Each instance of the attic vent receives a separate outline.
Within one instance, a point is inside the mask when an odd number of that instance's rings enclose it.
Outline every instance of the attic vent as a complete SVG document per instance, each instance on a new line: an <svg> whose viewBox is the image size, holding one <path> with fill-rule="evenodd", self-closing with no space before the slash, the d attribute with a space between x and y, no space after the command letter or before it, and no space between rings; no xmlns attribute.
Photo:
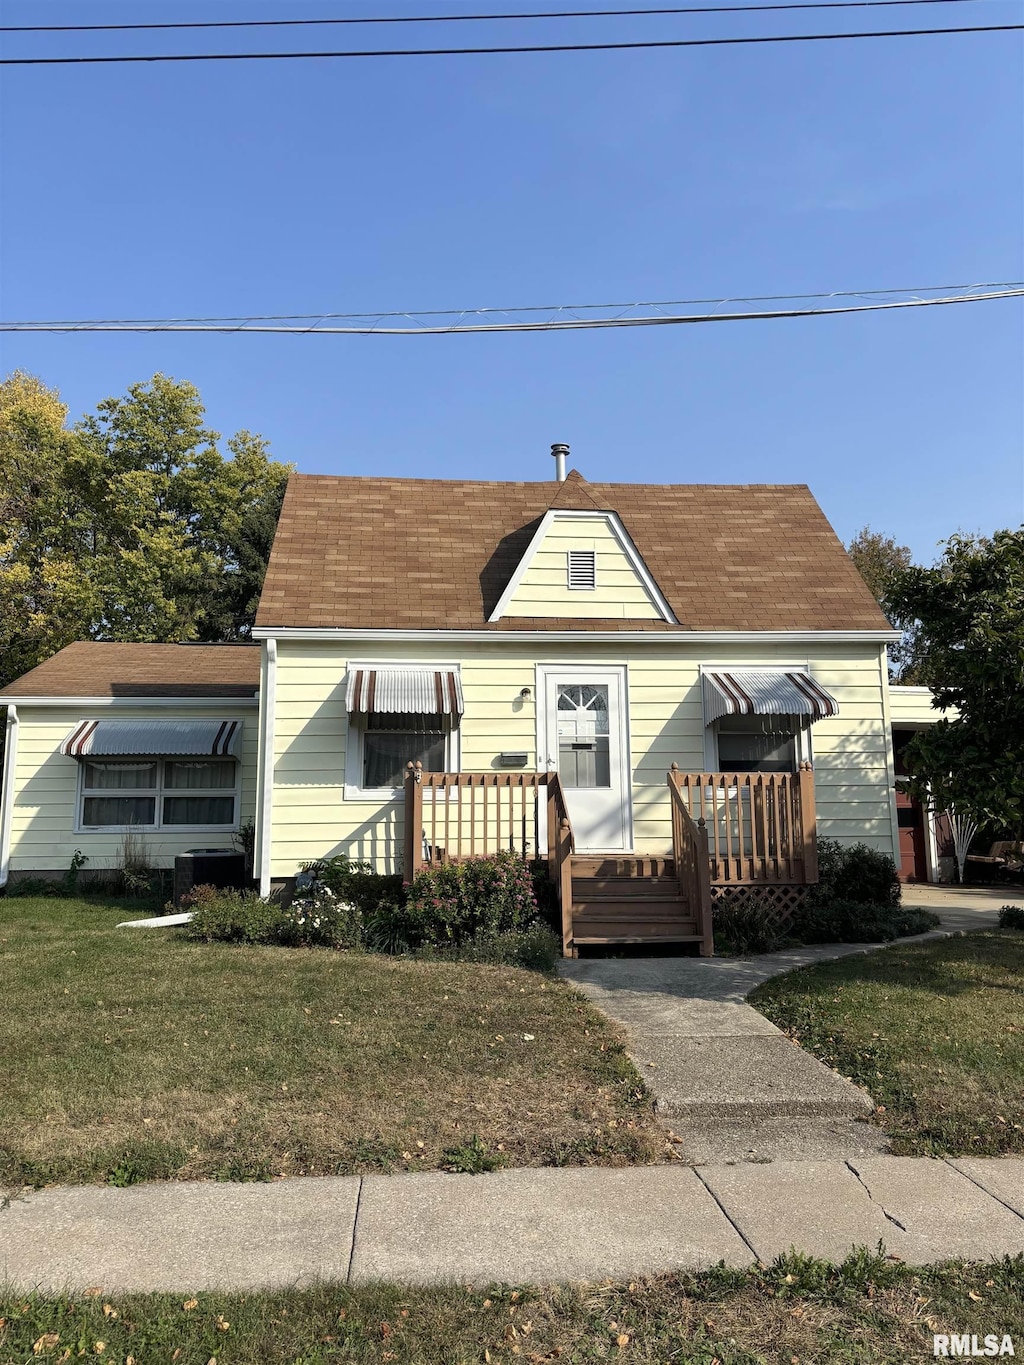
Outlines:
<svg viewBox="0 0 1024 1365"><path fill-rule="evenodd" d="M596 556L594 550L568 550L568 588L576 590L594 590L596 586Z"/></svg>

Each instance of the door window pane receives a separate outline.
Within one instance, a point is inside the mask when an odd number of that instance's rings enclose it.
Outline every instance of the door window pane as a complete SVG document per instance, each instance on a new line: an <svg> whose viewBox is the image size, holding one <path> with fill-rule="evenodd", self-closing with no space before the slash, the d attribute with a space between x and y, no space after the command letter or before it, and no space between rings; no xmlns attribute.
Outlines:
<svg viewBox="0 0 1024 1365"><path fill-rule="evenodd" d="M557 721L559 756L558 768L560 777L568 788L611 788L608 685L560 684L557 690Z"/></svg>

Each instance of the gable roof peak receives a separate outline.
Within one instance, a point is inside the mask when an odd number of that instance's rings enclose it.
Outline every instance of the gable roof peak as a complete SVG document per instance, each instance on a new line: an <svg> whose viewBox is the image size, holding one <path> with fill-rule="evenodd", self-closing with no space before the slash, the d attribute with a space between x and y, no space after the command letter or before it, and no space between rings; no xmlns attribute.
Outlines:
<svg viewBox="0 0 1024 1365"><path fill-rule="evenodd" d="M568 473L564 482L559 483L556 492L549 505L549 510L579 510L590 511L594 510L604 512L610 510L599 502L590 491L590 486L585 478L574 468Z"/></svg>

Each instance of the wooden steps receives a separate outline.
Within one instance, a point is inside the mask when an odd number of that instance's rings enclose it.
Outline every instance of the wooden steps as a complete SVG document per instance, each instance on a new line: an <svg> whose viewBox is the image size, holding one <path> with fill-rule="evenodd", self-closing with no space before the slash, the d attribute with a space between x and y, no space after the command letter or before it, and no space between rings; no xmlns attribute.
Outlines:
<svg viewBox="0 0 1024 1365"><path fill-rule="evenodd" d="M681 893L672 860L664 858L590 854L572 857L573 947L597 946L698 943L701 938L695 914Z"/></svg>

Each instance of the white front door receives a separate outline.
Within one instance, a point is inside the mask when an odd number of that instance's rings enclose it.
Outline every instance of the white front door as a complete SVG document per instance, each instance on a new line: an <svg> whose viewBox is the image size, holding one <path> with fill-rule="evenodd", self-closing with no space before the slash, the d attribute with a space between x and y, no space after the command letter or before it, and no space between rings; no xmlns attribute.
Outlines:
<svg viewBox="0 0 1024 1365"><path fill-rule="evenodd" d="M541 767L559 772L578 851L618 851L631 849L630 774L625 675L624 669L543 666L540 672L538 691L543 703L538 709L538 753Z"/></svg>

